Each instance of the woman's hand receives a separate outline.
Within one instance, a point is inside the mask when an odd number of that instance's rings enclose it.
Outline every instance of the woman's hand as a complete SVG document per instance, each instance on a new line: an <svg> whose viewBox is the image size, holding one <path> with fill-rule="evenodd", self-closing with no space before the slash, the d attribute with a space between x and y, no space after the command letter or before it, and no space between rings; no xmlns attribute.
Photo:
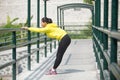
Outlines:
<svg viewBox="0 0 120 80"><path fill-rule="evenodd" d="M28 30L28 27L21 27L21 29L26 30Z"/></svg>

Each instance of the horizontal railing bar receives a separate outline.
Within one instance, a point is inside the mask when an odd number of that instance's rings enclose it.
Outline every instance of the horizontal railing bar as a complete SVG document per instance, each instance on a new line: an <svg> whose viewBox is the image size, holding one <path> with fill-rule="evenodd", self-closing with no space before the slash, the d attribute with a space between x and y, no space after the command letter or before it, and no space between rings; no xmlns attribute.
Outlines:
<svg viewBox="0 0 120 80"><path fill-rule="evenodd" d="M103 73L104 79L106 80L110 80L109 70L108 72L108 70L104 70Z"/></svg>
<svg viewBox="0 0 120 80"><path fill-rule="evenodd" d="M100 67L100 69L102 69L103 72L103 68L101 64L101 59L100 59L100 55L98 55L99 53L97 55L98 56L98 60L100 64L99 67ZM98 52L97 48L96 48L96 45L95 45L95 51ZM95 44L95 43L94 43Z"/></svg>
<svg viewBox="0 0 120 80"><path fill-rule="evenodd" d="M112 30L111 35L111 37L116 39L119 40L120 40L120 32L113 32Z"/></svg>
<svg viewBox="0 0 120 80"><path fill-rule="evenodd" d="M40 50L40 48L36 48L36 50L32 52L30 53L32 54L27 54L22 57L19 58L15 61L17 62L25 58L26 58L31 55Z"/></svg>
<svg viewBox="0 0 120 80"><path fill-rule="evenodd" d="M37 41L38 40L42 40L38 38L34 41L33 40L29 42L25 42L24 44L22 43L23 44L20 43L15 46L16 45L12 45L1 47L0 46L0 51L2 51L8 49L17 48L28 45L29 44L31 44Z"/></svg>
<svg viewBox="0 0 120 80"><path fill-rule="evenodd" d="M103 49L103 45L102 47L99 41L98 43L98 40L96 36L95 35L94 33L93 35L95 38L100 47L101 51L102 49L103 54L105 57L109 65L110 63L110 56L105 49L104 51Z"/></svg>
<svg viewBox="0 0 120 80"><path fill-rule="evenodd" d="M16 39L17 41L22 40L27 40L27 37L22 38ZM40 37L40 39L45 38L45 36L41 36L43 37ZM9 42L11 41L6 40L8 41L4 42L5 43ZM33 39L38 37L36 36L37 37L33 37L30 39L34 38ZM0 44L1 44L1 43L0 42Z"/></svg>
<svg viewBox="0 0 120 80"><path fill-rule="evenodd" d="M17 47L14 45L8 45L10 46L6 46L0 47L0 51L6 50L7 49L11 49Z"/></svg>
<svg viewBox="0 0 120 80"><path fill-rule="evenodd" d="M24 56L19 58L15 61L11 61L5 64L1 65L0 64L0 69L2 69L15 63L31 55L43 48L50 44L52 42L50 42L45 45L43 45L39 48L31 49L35 51L32 51L30 55L28 54L24 55ZM25 51L24 50L24 52L25 52Z"/></svg>
<svg viewBox="0 0 120 80"><path fill-rule="evenodd" d="M74 27L72 26L76 27L85 26L91 26L89 25L59 25L61 26L70 27Z"/></svg>
<svg viewBox="0 0 120 80"><path fill-rule="evenodd" d="M3 38L11 38L11 36L2 36L4 37L0 37Z"/></svg>
<svg viewBox="0 0 120 80"><path fill-rule="evenodd" d="M0 28L0 32L4 33L7 32L20 31L24 29L16 28Z"/></svg>
<svg viewBox="0 0 120 80"><path fill-rule="evenodd" d="M94 33L93 34L93 35L99 45L101 50L102 50L103 54L104 55L106 60L107 60L108 64L110 64L110 54L109 56L106 50L103 50L103 45L102 47L99 41L98 43L98 40ZM95 43L94 44L95 46Z"/></svg>
<svg viewBox="0 0 120 80"><path fill-rule="evenodd" d="M118 80L120 80L120 67L115 63L111 63L111 66L110 64L109 69L113 74L116 78Z"/></svg>
<svg viewBox="0 0 120 80"><path fill-rule="evenodd" d="M66 28L66 31L90 31L88 30L81 29L73 30L67 30Z"/></svg>
<svg viewBox="0 0 120 80"><path fill-rule="evenodd" d="M12 61L10 61L2 65L0 65L0 69L2 69L15 63L17 61L14 60Z"/></svg>
<svg viewBox="0 0 120 80"><path fill-rule="evenodd" d="M16 53L20 53L27 52L27 50L23 50L19 52ZM41 46L40 45L40 49L44 48L46 45L45 44ZM33 50L35 49L30 49ZM27 47L26 45L25 47ZM12 54L11 52L10 54Z"/></svg>
<svg viewBox="0 0 120 80"><path fill-rule="evenodd" d="M93 26L93 28L94 28L108 35L113 38L116 38L114 39L120 40L120 32L116 31L118 32L112 31L111 31L107 29L102 28Z"/></svg>
<svg viewBox="0 0 120 80"><path fill-rule="evenodd" d="M16 39L17 41L22 40L27 40L27 37L22 38Z"/></svg>
<svg viewBox="0 0 120 80"><path fill-rule="evenodd" d="M23 44L19 43L17 44L16 47L17 48L24 46L26 46L30 43L26 42L25 43L21 43Z"/></svg>
<svg viewBox="0 0 120 80"><path fill-rule="evenodd" d="M93 43L95 47L95 51L98 52L98 50L94 42ZM99 59L99 63L100 61L100 55L97 54L97 55Z"/></svg>
<svg viewBox="0 0 120 80"><path fill-rule="evenodd" d="M11 43L11 41L8 41L0 43L0 45L3 45Z"/></svg>

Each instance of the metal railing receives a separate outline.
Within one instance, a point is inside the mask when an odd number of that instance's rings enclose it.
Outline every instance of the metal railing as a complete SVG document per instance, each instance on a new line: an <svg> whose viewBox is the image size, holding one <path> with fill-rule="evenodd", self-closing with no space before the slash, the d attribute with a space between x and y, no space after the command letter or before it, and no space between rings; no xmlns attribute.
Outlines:
<svg viewBox="0 0 120 80"><path fill-rule="evenodd" d="M11 58L13 59L8 62L1 65L0 66L0 70L12 65L12 79L15 80L16 80L17 72L16 73L17 68L16 66L17 62L18 62L26 58L27 58L27 69L30 70L31 70L31 65L32 67L31 61L32 63L31 58L32 60L31 55L36 55L36 63L39 63L40 59L40 55L41 51L44 51L44 57L47 57L48 50L51 54L53 49L56 49L57 43L57 41L46 37L44 34L37 33L32 33L28 34L28 31L23 30L19 29L7 29L3 28L5 29L0 29L0 33L3 34L9 33L11 35L4 37L2 38L5 39L5 40L0 41L1 44L4 44L0 46L0 52L7 50L11 50L12 48L12 52L8 52L12 54L10 55L9 56L13 57ZM88 31L90 30L86 30L88 25L84 25L80 26L76 26L76 30L75 27L73 28L75 29L67 30L70 29L70 25L68 29L66 28L68 27L65 27L65 31L66 29L68 33L72 38L72 36L74 37L76 36L78 40L80 38L77 36L81 36L80 33L82 31ZM18 57L18 53L27 53L22 56ZM23 47L27 47L27 49L25 49L17 51L20 47L21 48ZM87 35L81 35L83 40L83 36L85 37L86 36L87 38ZM35 45L37 46L33 48L30 46ZM30 35L31 39L29 41L28 38ZM5 43L6 38L6 37L9 38ZM71 25L71 27L72 27L76 25ZM85 27L83 28L81 30L81 27ZM72 30L73 32L73 33L71 32ZM75 33L78 32L78 34ZM39 36L37 35L39 34ZM4 53L3 54L4 56Z"/></svg>
<svg viewBox="0 0 120 80"><path fill-rule="evenodd" d="M11 50L12 48L11 57L12 55L12 60L1 65L0 66L0 70L5 68L11 65L12 65L12 79L15 80L16 80L17 72L16 73L17 68L16 66L17 62L22 60L26 58L27 58L27 69L30 70L31 70L31 66L32 66L31 61L32 57L31 59L31 55L36 54L37 58L36 56L36 62L39 63L40 59L39 54L40 56L40 52L43 48L44 50L44 57L47 57L47 53L49 53L47 51L51 52L52 54L52 50L55 49L56 49L56 40L55 40L48 38L44 35L39 34L39 37L38 34L39 33L32 35L32 32L31 34L27 34L22 38L17 37L17 35L21 35L16 33L24 30L18 29L0 29L0 33L2 34L9 33L13 34L11 36L11 40L9 42L11 41L12 42L6 45L1 45L0 47L0 51L7 50ZM28 53L24 55L25 56L19 57L17 59L17 52L18 54L17 49L18 49L22 47L26 47L25 46L28 48L26 49L22 51L23 50L19 51L22 53L23 52ZM36 48L31 48L32 45L36 45ZM27 36L32 38L30 39L32 40L28 40L27 37ZM49 46L49 50L48 51L48 46ZM27 31L25 32L27 33ZM2 54L4 54L3 52ZM44 45L41 45L42 44Z"/></svg>
<svg viewBox="0 0 120 80"><path fill-rule="evenodd" d="M95 23L93 25L93 45L96 58L97 64L98 62L98 67L100 70L100 80L120 80L120 65L119 67L117 60L118 62L118 56L117 58L118 50L118 43L120 39L120 32L118 30L118 0L112 0L112 7L111 14L112 12L111 23L111 27L112 28L108 29L108 5L109 1L108 0L104 0L104 25L105 26L101 27L101 11L100 7L101 7L100 1L102 0L96 0L95 3Z"/></svg>

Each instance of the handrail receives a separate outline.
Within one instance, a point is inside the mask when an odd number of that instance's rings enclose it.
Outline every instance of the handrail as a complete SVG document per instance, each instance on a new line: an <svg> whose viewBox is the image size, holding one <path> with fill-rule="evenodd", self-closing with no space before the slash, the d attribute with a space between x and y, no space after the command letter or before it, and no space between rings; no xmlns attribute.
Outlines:
<svg viewBox="0 0 120 80"><path fill-rule="evenodd" d="M120 80L120 67L115 63L111 63L111 66L110 64L109 69L114 75L117 79L118 80Z"/></svg>
<svg viewBox="0 0 120 80"><path fill-rule="evenodd" d="M7 32L17 31L21 31L21 29L19 28L0 28L0 32L4 33Z"/></svg>
<svg viewBox="0 0 120 80"><path fill-rule="evenodd" d="M10 49L8 50L12 49L11 56L12 54L12 60L8 62L1 65L0 66L0 70L5 68L11 65L16 65L17 62L24 59L29 57L34 54L36 54L37 56L38 52L37 54L35 53L41 50L41 49L45 49L46 48L48 50L47 46L50 45L50 50L48 51L52 52L53 49L56 49L56 40L52 40L48 38L47 39L46 41L48 41L47 44L44 44L45 40L44 42L44 39L47 37L44 35L40 36L32 37L32 35L30 35L31 37L31 41L28 41L27 38L22 37L24 38L16 38L17 36L17 32L20 31L25 31L21 29L6 28L8 29L4 28L1 28L3 29L0 29L0 31L3 35L4 34L7 32L12 33L11 39L13 39L9 42L12 42L8 45L2 46L0 46L0 51L6 50ZM18 55L14 55L18 53L16 50L18 48L24 47L30 44L36 45L36 42L39 41L39 43L37 43L37 45L43 44L44 45L42 45L38 48L31 49L31 53L26 52L28 51L27 50L23 52L28 53L24 55L24 56L17 58L15 57ZM12 66L13 68L12 72L14 72L14 74L12 75L16 76L16 71L15 71L17 67L16 66ZM21 40L26 40L23 42L18 42ZM47 53L43 55L45 56L46 57L47 57ZM53 46L52 42L53 43L54 41L54 47L51 46ZM27 33L26 36L29 36ZM37 32L36 36L38 34ZM36 57L39 58L39 56ZM27 65L30 66L32 65ZM39 62L38 60L37 62ZM22 51L21 52L22 54ZM28 60L29 62L29 59ZM30 61L31 63L31 60Z"/></svg>
<svg viewBox="0 0 120 80"><path fill-rule="evenodd" d="M120 40L120 32L113 31L99 27L95 26L97 27L94 26L92 27L108 35L113 38L118 39L116 40Z"/></svg>
<svg viewBox="0 0 120 80"><path fill-rule="evenodd" d="M17 38L15 39L16 43L14 45L12 42L8 45L2 46L0 47L0 51L8 49L17 49L18 47L18 49L22 47L26 47L27 45L31 44L35 45L37 41L40 41L40 45L41 43L44 45L42 45L38 48L31 49L31 51L29 54L27 50L26 50L19 52L15 52L16 54L21 53L27 53L25 55L20 57L16 59L12 59L12 60L6 63L1 65L0 68L1 69L3 69L8 66L13 65L14 65L18 62L24 59L29 57L34 54L37 54L35 53L42 50L40 49L44 49L44 54L45 52L45 47L46 49L49 44L50 46L49 52L50 51L51 53L53 48L56 49L56 44L57 46L56 42L57 41L53 39L52 41L49 37L48 39L47 36L43 35L38 36L40 37L33 35L31 35L31 41L28 41L26 36L28 36L28 34L24 34L26 35L24 38L24 36L21 38ZM0 32L3 32L3 31L4 30L4 31L5 32L1 34L5 34L7 32L11 33L15 33L14 35L12 34L11 39L13 39L9 41L13 41L14 39L15 35L16 36L20 34L17 34L17 32L21 31L25 31L21 29L11 29L10 27L10 29L0 29ZM46 41L48 41L45 45L45 38L47 38ZM54 47L52 46L53 44L52 44L54 41ZM43 55L47 57L47 54L45 54ZM11 52L11 55L13 55L13 52ZM19 42L22 40L23 40L23 42ZM85 31L83 30L78 30L81 31ZM88 31L87 29L86 31ZM14 37L12 37L13 35ZM15 66L14 68L16 68ZM16 76L15 74L14 76Z"/></svg>
<svg viewBox="0 0 120 80"><path fill-rule="evenodd" d="M102 43L101 45L98 39L95 35L94 33L93 36L94 36L97 43L95 44L93 41L93 43L97 49L97 47L96 44L98 44L100 48L103 53L103 56L104 54L106 61L107 59L108 64L110 64L110 56L106 50L105 51L102 45ZM95 50L96 50L96 49L95 48Z"/></svg>
<svg viewBox="0 0 120 80"><path fill-rule="evenodd" d="M87 26L91 26L89 25L60 25L61 28L61 26L70 27L79 27L84 26L82 27Z"/></svg>
<svg viewBox="0 0 120 80"><path fill-rule="evenodd" d="M105 57L105 59L107 62L109 70L105 70L109 72L110 70L116 78L118 80L120 79L119 75L120 77L120 67L117 66L119 65L115 63L111 63L110 57L110 53L107 49L106 51L98 38L97 34L93 33L94 39L93 46L94 44L94 51L95 49L96 56L98 60L97 60L99 67L101 66L102 73L105 75L104 71L104 67L100 65L103 65L103 63L101 63L101 58L103 60ZM119 40L120 40L120 33L118 32L111 31L103 28L93 26L93 32L95 32L95 30L101 31L103 33L107 35L112 38ZM102 54L104 57L103 59L100 55L97 54L101 54L102 52ZM99 52L101 53L98 53ZM105 79L105 76L104 77Z"/></svg>
<svg viewBox="0 0 120 80"><path fill-rule="evenodd" d="M103 6L100 2L102 0L96 0L95 3L95 11L94 13L95 17L94 15L95 22L94 22L92 27L93 31L93 46L96 58L96 60L100 69L100 80L120 80L120 67L118 66L118 62L116 61L118 61L117 57L118 52L117 48L118 50L118 43L120 40L120 34L118 26L118 4L119 4L118 0L112 0L111 3L112 4L111 7L111 25L112 26L108 27L109 20L108 16L109 12L108 9L109 11L109 6L108 6L110 2L109 0L104 0L104 8L103 7L104 11L103 22L103 26L101 26L101 13L102 15L101 10L101 6Z"/></svg>

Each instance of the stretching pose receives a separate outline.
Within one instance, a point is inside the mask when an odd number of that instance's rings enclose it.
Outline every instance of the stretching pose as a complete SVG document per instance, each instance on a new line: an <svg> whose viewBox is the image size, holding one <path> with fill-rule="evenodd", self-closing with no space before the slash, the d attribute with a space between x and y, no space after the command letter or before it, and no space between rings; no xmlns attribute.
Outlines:
<svg viewBox="0 0 120 80"><path fill-rule="evenodd" d="M57 25L52 22L52 19L45 17L43 18L42 18L41 22L42 28L36 28L32 27L28 28L29 27L23 27L22 29L28 30L34 32L46 33L47 36L51 38L54 38L60 41L59 44L56 56L55 62L52 69L49 70L48 75L53 75L57 74L56 70L57 68L60 64L62 60L64 54L67 48L71 42L71 39L67 33L67 32L58 27Z"/></svg>

